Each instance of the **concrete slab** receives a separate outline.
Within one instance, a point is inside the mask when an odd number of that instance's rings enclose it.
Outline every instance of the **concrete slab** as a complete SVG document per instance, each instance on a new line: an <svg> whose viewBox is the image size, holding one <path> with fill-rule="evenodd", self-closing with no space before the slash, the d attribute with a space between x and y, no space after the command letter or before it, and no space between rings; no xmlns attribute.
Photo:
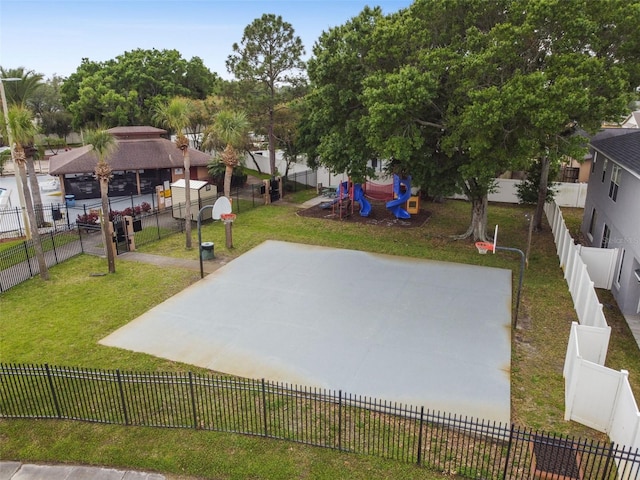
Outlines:
<svg viewBox="0 0 640 480"><path fill-rule="evenodd" d="M84 466L76 466L65 480L123 480L126 473L125 471L108 468L99 468Z"/></svg>
<svg viewBox="0 0 640 480"><path fill-rule="evenodd" d="M0 480L165 480L165 476L160 474L137 471L126 471L103 467L94 467L79 465L51 465L23 464L20 462L14 462L0 461Z"/></svg>
<svg viewBox="0 0 640 480"><path fill-rule="evenodd" d="M510 422L511 294L511 270L500 269L391 256L273 241L267 241L101 340L100 344L132 350L244 377L257 378L330 389L506 423Z"/></svg>
<svg viewBox="0 0 640 480"><path fill-rule="evenodd" d="M0 462L0 480L8 480L18 471L21 466L21 462L6 461L2 461L4 462Z"/></svg>
<svg viewBox="0 0 640 480"><path fill-rule="evenodd" d="M37 465L24 465L11 477L11 480L30 480L43 479L45 478L49 480L66 480L69 476L75 467L71 466L59 466Z"/></svg>

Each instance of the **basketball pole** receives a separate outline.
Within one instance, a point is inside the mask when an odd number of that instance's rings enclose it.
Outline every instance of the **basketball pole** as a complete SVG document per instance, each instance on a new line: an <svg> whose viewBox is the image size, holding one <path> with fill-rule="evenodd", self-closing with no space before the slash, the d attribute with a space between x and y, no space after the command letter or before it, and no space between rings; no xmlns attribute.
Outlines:
<svg viewBox="0 0 640 480"><path fill-rule="evenodd" d="M497 242L498 224L495 228L494 239L494 244L493 253L495 254L496 250L500 250L505 251L514 252L519 254L521 259L521 263L519 275L519 279L517 295L513 327L517 329L518 314L520 302L521 293L523 281L523 277L525 266L525 255L523 251L517 248L505 247L497 246Z"/></svg>

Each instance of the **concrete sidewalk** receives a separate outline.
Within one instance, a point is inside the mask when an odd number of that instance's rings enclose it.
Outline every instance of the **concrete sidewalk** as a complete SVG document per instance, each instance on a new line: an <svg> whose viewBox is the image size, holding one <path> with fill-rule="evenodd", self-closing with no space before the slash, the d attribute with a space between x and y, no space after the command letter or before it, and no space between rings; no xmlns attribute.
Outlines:
<svg viewBox="0 0 640 480"><path fill-rule="evenodd" d="M117 256L117 260L132 261L166 267L171 267L182 268L197 271L201 270L199 260L180 259L176 258L144 253L134 251L124 253ZM203 272L206 274L212 273L228 262L217 257L211 260L203 260Z"/></svg>
<svg viewBox="0 0 640 480"><path fill-rule="evenodd" d="M0 480L166 480L165 476L161 474L127 470L118 470L113 468L63 465L47 465L23 464L20 462L2 461L0 464Z"/></svg>

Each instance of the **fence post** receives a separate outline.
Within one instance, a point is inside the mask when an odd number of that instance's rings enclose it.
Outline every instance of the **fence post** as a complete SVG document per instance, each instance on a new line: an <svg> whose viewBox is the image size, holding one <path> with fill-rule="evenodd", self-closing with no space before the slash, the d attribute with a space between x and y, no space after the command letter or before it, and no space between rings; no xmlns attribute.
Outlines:
<svg viewBox="0 0 640 480"><path fill-rule="evenodd" d="M18 208L20 207L15 207L15 210L18 222L18 231L20 235L22 235L22 231L21 214L21 210Z"/></svg>
<svg viewBox="0 0 640 480"><path fill-rule="evenodd" d="M26 240L22 242L25 249L25 253L28 267L29 267L30 277L33 277L34 275L32 269L29 254L28 244L27 246L28 241Z"/></svg>
<svg viewBox="0 0 640 480"><path fill-rule="evenodd" d="M61 412L54 385L52 379L50 369L48 364L45 364L45 370L46 370L49 387L51 392L54 403L55 408L58 419L62 418Z"/></svg>
<svg viewBox="0 0 640 480"><path fill-rule="evenodd" d="M126 406L126 401L125 399L123 386L121 376L121 375L119 368L116 372L121 403L122 408L125 422L125 425L130 425L129 421L128 414Z"/></svg>
<svg viewBox="0 0 640 480"><path fill-rule="evenodd" d="M262 390L263 410L264 433L265 438L266 437L268 436L267 417L266 393L265 382L264 377L261 381Z"/></svg>
<svg viewBox="0 0 640 480"><path fill-rule="evenodd" d="M193 376L191 371L190 370L188 374L189 378L190 393L191 399L191 403L193 419L193 428L196 429L198 428L197 423L197 416L195 398L193 379Z"/></svg>
<svg viewBox="0 0 640 480"><path fill-rule="evenodd" d="M56 266L59 263L57 255L54 232L50 232L51 239L55 262Z"/></svg>
<svg viewBox="0 0 640 480"><path fill-rule="evenodd" d="M422 455L422 436L424 417L424 406L421 406L420 414L419 429L418 445L417 460L417 465L421 467Z"/></svg>
<svg viewBox="0 0 640 480"><path fill-rule="evenodd" d="M341 451L342 449L341 443L342 429L342 413L341 390L339 390L338 414L338 450Z"/></svg>
<svg viewBox="0 0 640 480"><path fill-rule="evenodd" d="M511 451L512 447L512 441L514 428L514 424L512 422L511 427L509 433L509 437L508 441L506 458L505 461L505 465L503 475L503 480L507 480L507 475L510 458Z"/></svg>
<svg viewBox="0 0 640 480"><path fill-rule="evenodd" d="M608 478L610 473L609 471L611 467L611 459L612 459L615 446L615 443L612 441L610 445L606 460L603 474L603 478Z"/></svg>

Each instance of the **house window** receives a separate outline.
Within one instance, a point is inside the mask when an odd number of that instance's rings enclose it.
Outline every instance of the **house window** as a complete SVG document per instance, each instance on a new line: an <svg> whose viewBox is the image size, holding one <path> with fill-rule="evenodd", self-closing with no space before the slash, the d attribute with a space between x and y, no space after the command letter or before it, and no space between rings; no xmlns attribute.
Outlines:
<svg viewBox="0 0 640 480"><path fill-rule="evenodd" d="M618 165L614 165L612 171L609 192L609 196L614 202L616 201L621 177L621 169Z"/></svg>
<svg viewBox="0 0 640 480"><path fill-rule="evenodd" d="M601 182L604 182L605 180L607 165L608 164L608 160L605 158L603 162L603 168L602 173Z"/></svg>
<svg viewBox="0 0 640 480"><path fill-rule="evenodd" d="M620 286L621 276L623 268L624 259L625 255L625 250L623 249L622 248L620 256L620 260L617 277L616 278L616 283L619 287Z"/></svg>
<svg viewBox="0 0 640 480"><path fill-rule="evenodd" d="M589 225L588 234L591 240L593 239L593 235L595 228L597 220L597 213L595 208L593 208L591 218Z"/></svg>
<svg viewBox="0 0 640 480"><path fill-rule="evenodd" d="M603 235L601 243L601 248L608 248L610 236L610 231L609 227L605 224L604 226Z"/></svg>
<svg viewBox="0 0 640 480"><path fill-rule="evenodd" d="M595 171L595 169L597 161L597 152L595 152L593 157L591 165L591 169L590 173L593 174Z"/></svg>

